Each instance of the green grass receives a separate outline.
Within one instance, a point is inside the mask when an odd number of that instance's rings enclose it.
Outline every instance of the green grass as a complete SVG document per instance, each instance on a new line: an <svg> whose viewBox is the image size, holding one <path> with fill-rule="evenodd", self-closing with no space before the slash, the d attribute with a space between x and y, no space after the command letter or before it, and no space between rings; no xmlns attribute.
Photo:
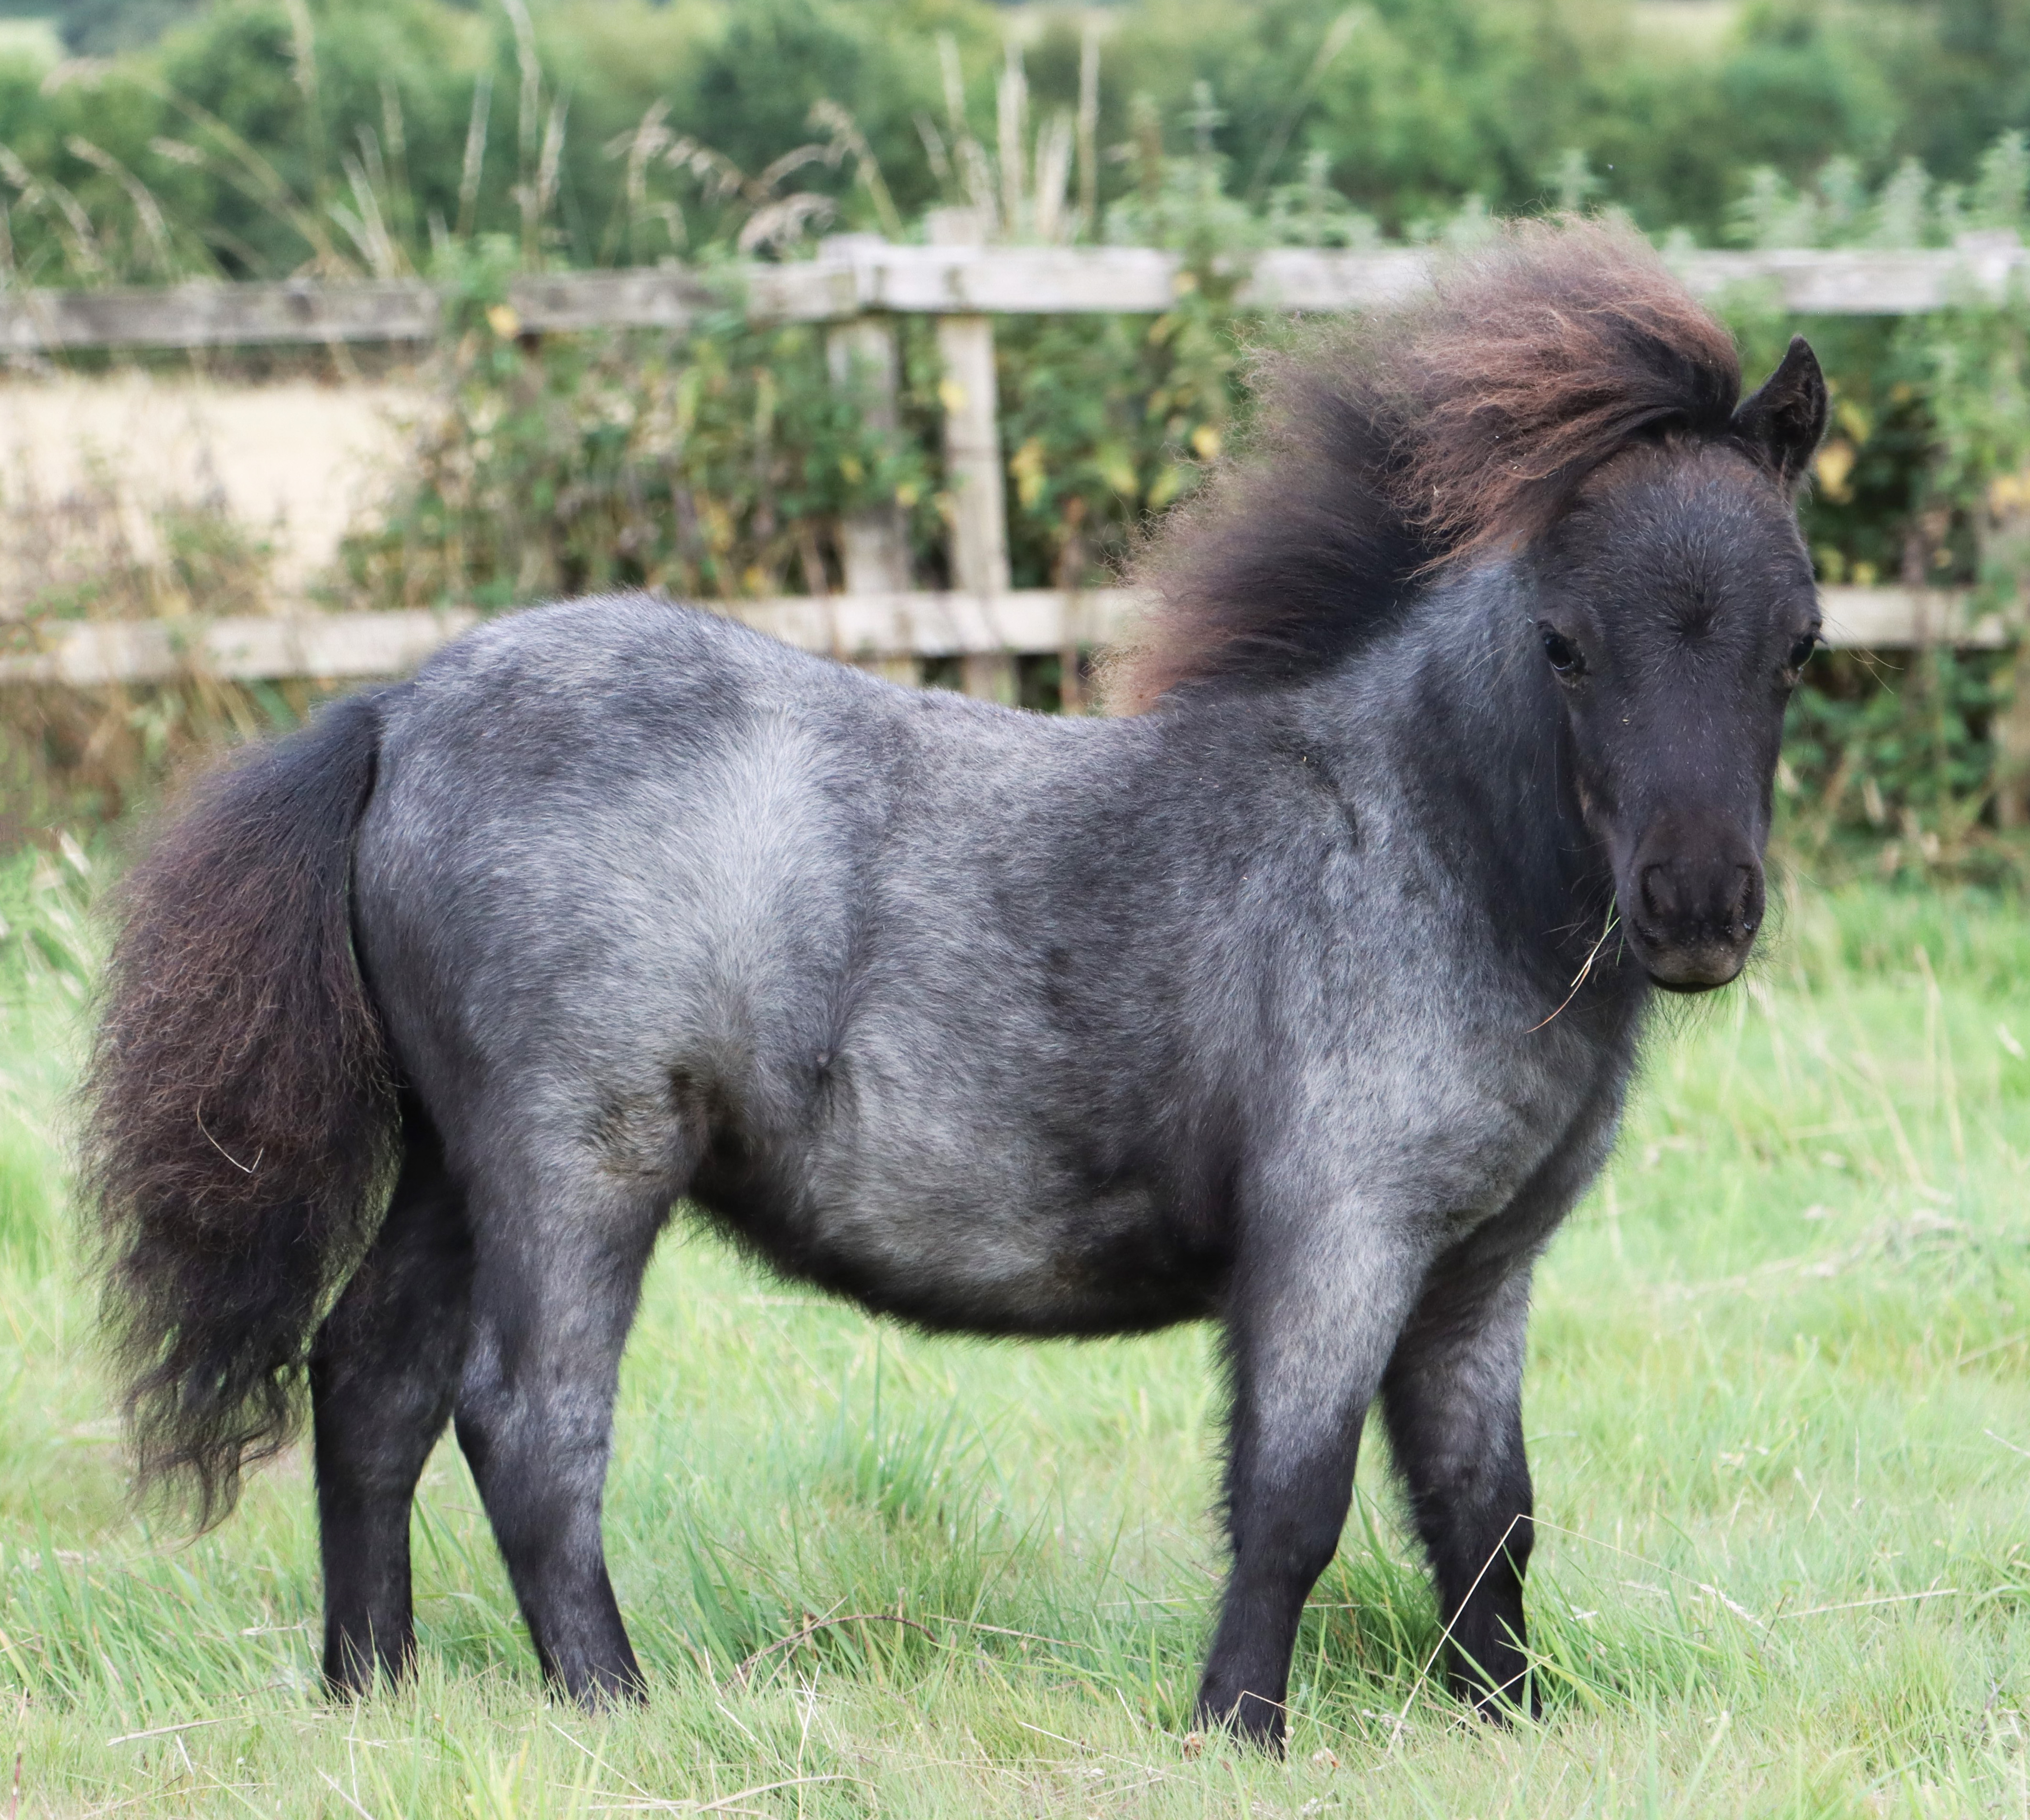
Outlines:
<svg viewBox="0 0 2030 1820"><path fill-rule="evenodd" d="M21 1813L541 1815L714 1811L780 1815L1373 1813L1407 1815L2030 1814L2030 923L2013 900L1801 890L1757 977L1656 1033L1647 1080L1612 1169L1556 1245L1541 1275L1526 1406L1543 1523L1530 1591L1534 1637L1552 1695L1546 1723L1502 1733L1464 1721L1425 1673L1437 1637L1430 1597L1372 1446L1353 1522L1303 1627L1287 1763L1182 1741L1221 1559L1209 1519L1218 1405L1204 1333L1076 1347L926 1341L752 1274L706 1240L674 1235L658 1258L626 1368L608 1511L615 1576L656 1692L645 1711L596 1719L546 1703L467 1474L450 1448L429 1468L415 1532L424 1668L415 1687L352 1708L325 1705L314 1684L318 1592L304 1460L292 1453L258 1479L236 1518L195 1544L131 1515L63 1197L57 1111L74 1066L90 964L76 865L21 861L0 876L0 1704L22 1757Z"/></svg>

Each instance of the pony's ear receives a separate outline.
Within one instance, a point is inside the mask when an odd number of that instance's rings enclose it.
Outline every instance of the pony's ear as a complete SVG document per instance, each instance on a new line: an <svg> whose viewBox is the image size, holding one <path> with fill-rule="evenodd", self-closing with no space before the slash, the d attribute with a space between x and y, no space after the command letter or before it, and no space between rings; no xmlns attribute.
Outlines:
<svg viewBox="0 0 2030 1820"><path fill-rule="evenodd" d="M1805 338L1794 336L1783 360L1764 384L1738 407L1732 419L1733 431L1771 468L1786 489L1794 490L1800 483L1826 430L1828 411L1827 389L1820 364Z"/></svg>

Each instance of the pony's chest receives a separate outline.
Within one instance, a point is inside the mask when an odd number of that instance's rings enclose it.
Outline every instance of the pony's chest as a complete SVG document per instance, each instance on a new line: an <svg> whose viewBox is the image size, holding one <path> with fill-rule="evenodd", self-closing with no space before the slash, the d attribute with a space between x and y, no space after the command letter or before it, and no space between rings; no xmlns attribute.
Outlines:
<svg viewBox="0 0 2030 1820"><path fill-rule="evenodd" d="M1395 1019L1347 1053L1329 1095L1338 1117L1297 1133L1296 1142L1326 1148L1353 1199L1396 1199L1442 1224L1449 1236L1462 1236L1496 1219L1552 1174L1567 1175L1566 1159L1598 1151L1604 1129L1610 1136L1627 1070L1625 1044L1593 1032L1530 1030L1524 1017L1489 1013L1476 1016Z"/></svg>
<svg viewBox="0 0 2030 1820"><path fill-rule="evenodd" d="M1503 1069L1483 1098L1476 1141L1462 1148L1455 1191L1444 1210L1450 1234L1463 1238L1501 1221L1535 1229L1547 1208L1556 1218L1582 1192L1611 1145L1621 1107L1627 1070L1626 1059L1612 1048L1573 1043L1547 1056L1534 1056Z"/></svg>

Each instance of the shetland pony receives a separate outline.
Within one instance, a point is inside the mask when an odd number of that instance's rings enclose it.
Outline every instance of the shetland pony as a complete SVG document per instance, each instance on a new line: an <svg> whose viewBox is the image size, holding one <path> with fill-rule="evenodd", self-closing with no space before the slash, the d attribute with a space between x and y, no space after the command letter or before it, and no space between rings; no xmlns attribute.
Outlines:
<svg viewBox="0 0 2030 1820"><path fill-rule="evenodd" d="M600 1508L617 1369L646 1262L673 1212L713 1223L771 1267L925 1328L1012 1336L1124 1334L1203 1318L1220 1323L1231 1387L1225 1500L1233 1559L1198 1698L1201 1719L1277 1744L1299 1612L1340 1538L1363 1423L1377 1403L1436 1580L1456 1688L1487 1710L1533 1707L1522 1596L1532 1505L1518 1405L1532 1264L1608 1152L1653 993L1705 992L1737 975L1764 917L1763 854L1785 703L1814 646L1820 614L1793 508L1826 415L1824 384L1803 341L1745 401L1733 344L1641 244L1599 225L1517 228L1403 309L1360 319L1266 368L1255 445L1166 530L1147 570L1160 605L1113 679L1122 716L1057 719L886 684L693 609L636 595L555 605L491 622L435 656L411 682L354 696L218 776L129 877L91 1072L84 1182L106 1239L106 1293L143 1475L188 1477L206 1521L230 1507L244 1461L282 1445L308 1386L325 1591L325 1673L334 1690L362 1690L413 1658L408 1524L418 1472L448 1421L470 1463L546 1677L581 1701L645 1692L603 1558Z"/></svg>

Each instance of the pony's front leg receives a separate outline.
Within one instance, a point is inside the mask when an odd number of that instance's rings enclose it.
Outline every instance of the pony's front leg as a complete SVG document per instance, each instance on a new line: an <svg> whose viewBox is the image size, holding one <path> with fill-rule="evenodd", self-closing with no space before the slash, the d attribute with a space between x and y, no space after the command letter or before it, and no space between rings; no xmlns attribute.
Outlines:
<svg viewBox="0 0 2030 1820"><path fill-rule="evenodd" d="M1406 1487L1413 1516L1431 1561L1451 1655L1449 1673L1454 1693L1496 1718L1512 1706L1536 1715L1539 1697L1528 1673L1522 1588L1533 1539L1532 1487L1525 1453L1520 1401L1530 1278L1526 1256L1449 1273L1441 1264L1400 1339L1382 1383L1383 1409L1396 1468Z"/></svg>
<svg viewBox="0 0 2030 1820"><path fill-rule="evenodd" d="M1351 1207L1308 1229L1290 1226L1255 1234L1236 1273L1227 1334L1233 1387L1226 1491L1233 1563L1198 1700L1198 1722L1230 1727L1237 1735L1275 1750L1282 1747L1289 1666L1304 1601L1335 1552L1348 1510L1363 1421L1427 1264L1430 1247L1415 1234Z"/></svg>

